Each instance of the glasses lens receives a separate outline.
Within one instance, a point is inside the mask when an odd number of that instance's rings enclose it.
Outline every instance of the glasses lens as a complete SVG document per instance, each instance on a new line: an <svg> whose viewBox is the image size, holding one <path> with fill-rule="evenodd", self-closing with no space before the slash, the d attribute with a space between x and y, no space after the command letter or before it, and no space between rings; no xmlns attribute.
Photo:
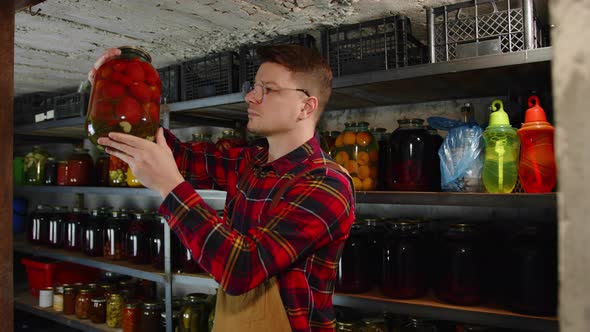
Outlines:
<svg viewBox="0 0 590 332"><path fill-rule="evenodd" d="M251 82L247 81L242 84L242 90L241 90L244 96L246 95L254 89L254 85Z"/></svg>

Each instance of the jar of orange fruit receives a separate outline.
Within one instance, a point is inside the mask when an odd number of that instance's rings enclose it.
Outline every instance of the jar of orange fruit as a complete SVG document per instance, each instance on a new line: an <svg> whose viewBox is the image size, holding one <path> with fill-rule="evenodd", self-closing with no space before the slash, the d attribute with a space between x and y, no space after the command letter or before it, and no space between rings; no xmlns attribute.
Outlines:
<svg viewBox="0 0 590 332"><path fill-rule="evenodd" d="M351 123L346 123L344 131L338 136L335 143L334 156L334 160L339 164L346 168L352 177L355 190L360 191L368 191L375 190L377 186L378 172L378 163L379 155L377 142L369 130L369 123L365 122L355 122Z"/></svg>

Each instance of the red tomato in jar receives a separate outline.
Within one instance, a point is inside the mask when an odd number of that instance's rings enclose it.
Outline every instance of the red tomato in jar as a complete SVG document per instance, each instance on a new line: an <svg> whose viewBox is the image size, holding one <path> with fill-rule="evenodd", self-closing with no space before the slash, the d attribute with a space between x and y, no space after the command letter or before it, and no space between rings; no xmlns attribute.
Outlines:
<svg viewBox="0 0 590 332"><path fill-rule="evenodd" d="M113 68L115 71L120 72L124 71L126 69L127 65L125 62L126 61L118 60L113 60L113 65L112 63Z"/></svg>
<svg viewBox="0 0 590 332"><path fill-rule="evenodd" d="M133 82L132 78L128 76L122 76L120 80L120 83L124 86L129 87Z"/></svg>
<svg viewBox="0 0 590 332"><path fill-rule="evenodd" d="M142 109L140 105L137 100L129 96L124 96L120 101L116 107L116 112L120 119L128 122L133 125L138 124L141 119L142 115Z"/></svg>
<svg viewBox="0 0 590 332"><path fill-rule="evenodd" d="M126 71L126 76L130 77L133 82L144 81L145 79L145 74L143 69L139 62L130 62L132 63L128 63Z"/></svg>
<svg viewBox="0 0 590 332"><path fill-rule="evenodd" d="M161 91L160 85L153 85L151 86L150 86L152 101L159 104L160 103Z"/></svg>
<svg viewBox="0 0 590 332"><path fill-rule="evenodd" d="M153 102L147 102L142 105L143 108L146 114L150 114L149 115L151 119L154 123L158 123L159 121L159 110L158 105Z"/></svg>
<svg viewBox="0 0 590 332"><path fill-rule="evenodd" d="M151 95L151 91L148 85L142 82L133 82L130 87L130 91L133 96L140 102L143 103L150 101Z"/></svg>
<svg viewBox="0 0 590 332"><path fill-rule="evenodd" d="M103 94L103 89L105 84L105 80L96 79L94 82L94 84L93 88L95 92L94 92L96 96L99 96Z"/></svg>
<svg viewBox="0 0 590 332"><path fill-rule="evenodd" d="M111 82L106 82L104 85L103 91L103 95L106 97L111 98L118 98L122 96L125 92L125 87L119 84Z"/></svg>
<svg viewBox="0 0 590 332"><path fill-rule="evenodd" d="M111 75L110 77L111 81L116 82L120 82L121 78L123 78L123 74L122 73L118 71L114 71Z"/></svg>
<svg viewBox="0 0 590 332"><path fill-rule="evenodd" d="M145 80L149 85L153 85L157 83L159 79L159 76L157 72L150 64L146 62L141 62L143 69L146 76Z"/></svg>
<svg viewBox="0 0 590 332"><path fill-rule="evenodd" d="M94 120L100 122L105 123L110 126L114 125L118 122L114 115L112 102L108 101L100 101L96 103L91 114Z"/></svg>
<svg viewBox="0 0 590 332"><path fill-rule="evenodd" d="M99 69L99 71L96 76L101 78L104 79L109 79L110 76L113 71L113 70L111 66L107 64L103 64Z"/></svg>

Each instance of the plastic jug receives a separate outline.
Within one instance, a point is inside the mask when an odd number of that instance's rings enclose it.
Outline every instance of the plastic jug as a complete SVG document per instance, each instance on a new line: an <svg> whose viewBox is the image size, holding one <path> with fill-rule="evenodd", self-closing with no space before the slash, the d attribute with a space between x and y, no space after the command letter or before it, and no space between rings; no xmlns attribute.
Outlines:
<svg viewBox="0 0 590 332"><path fill-rule="evenodd" d="M539 104L539 99L536 95L528 98L528 104L529 108L526 112L525 117L525 122L517 132L522 144L519 167L519 176L522 187L528 193L542 193L551 192L555 185L556 181L556 167L554 153L554 127L547 121L545 112Z"/></svg>
<svg viewBox="0 0 590 332"><path fill-rule="evenodd" d="M508 114L504 111L502 101L495 99L492 103L492 112L490 116L489 124L483 134L486 146L483 170L483 180L486 191L490 193L510 193L515 186L517 179L517 169L518 165L520 141L515 129L510 125Z"/></svg>

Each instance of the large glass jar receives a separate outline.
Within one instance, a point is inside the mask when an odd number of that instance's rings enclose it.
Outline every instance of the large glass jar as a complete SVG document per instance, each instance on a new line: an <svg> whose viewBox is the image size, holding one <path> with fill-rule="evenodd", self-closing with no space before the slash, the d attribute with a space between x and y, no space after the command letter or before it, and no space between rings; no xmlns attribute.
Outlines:
<svg viewBox="0 0 590 332"><path fill-rule="evenodd" d="M94 174L94 163L87 149L75 148L68 160L68 185L73 186L87 186L92 184L92 178Z"/></svg>
<svg viewBox="0 0 590 332"><path fill-rule="evenodd" d="M69 212L67 207L63 206L55 206L52 214L49 218L49 229L48 236L45 243L50 246L54 248L63 248L64 241L65 235L65 220Z"/></svg>
<svg viewBox="0 0 590 332"><path fill-rule="evenodd" d="M222 137L218 139L215 145L218 150L222 151L226 151L232 148L236 148L246 146L246 141L237 135L236 131L232 130L223 130Z"/></svg>
<svg viewBox="0 0 590 332"><path fill-rule="evenodd" d="M178 311L173 310L171 314L171 318L172 326L171 331L177 332L175 331L177 331L180 319L180 312ZM166 331L166 312L164 311L162 312L161 313L161 331ZM207 329L209 330L204 330L205 332L207 331L211 331L211 329Z"/></svg>
<svg viewBox="0 0 590 332"><path fill-rule="evenodd" d="M107 219L105 226L105 232L103 256L108 259L115 260L120 260L125 259L125 241L127 234L129 223L129 218L126 213L119 211L112 211L109 219Z"/></svg>
<svg viewBox="0 0 590 332"><path fill-rule="evenodd" d="M95 171L95 181L97 186L109 186L109 155L104 153L100 153L96 161L94 169Z"/></svg>
<svg viewBox="0 0 590 332"><path fill-rule="evenodd" d="M94 257L98 257L102 256L103 252L103 248L104 242L103 238L104 224L105 217L103 215L99 215L99 210L93 209L89 217L88 223L84 230L82 240L83 250L86 255Z"/></svg>
<svg viewBox="0 0 590 332"><path fill-rule="evenodd" d="M120 47L121 55L104 63L97 71L92 89L85 127L90 140L98 146L97 141L99 137L104 137L110 132L121 132L133 135L153 141L159 124L160 108L161 83L157 71L150 65L151 57L144 49L124 46Z"/></svg>
<svg viewBox="0 0 590 332"><path fill-rule="evenodd" d="M138 264L149 264L150 261L149 250L150 241L153 224L153 219L142 213L135 213L133 220L130 222L126 238L126 254L127 258L131 263Z"/></svg>
<svg viewBox="0 0 590 332"><path fill-rule="evenodd" d="M79 290L76 296L75 309L75 314L78 319L89 319L89 311L91 304L91 298L89 289L84 289L84 288Z"/></svg>
<svg viewBox="0 0 590 332"><path fill-rule="evenodd" d="M208 133L196 132L192 134L192 138L190 142L189 142L192 148L192 149L205 150L206 150L215 146L211 140L211 134Z"/></svg>
<svg viewBox="0 0 590 332"><path fill-rule="evenodd" d="M345 123L345 130L336 138L334 153L335 153L334 160L348 170L349 173L352 177L355 190L361 191L375 190L377 186L378 166L379 155L377 142L369 131L369 124L366 122Z"/></svg>
<svg viewBox="0 0 590 332"><path fill-rule="evenodd" d="M349 238L347 239L339 262L339 266L336 277L336 290L341 292L354 293L360 293L368 291L371 287L372 275L369 256L369 230L365 222L360 221L354 223L351 227Z"/></svg>
<svg viewBox="0 0 590 332"><path fill-rule="evenodd" d="M74 207L71 212L67 215L65 224L64 247L66 250L73 251L82 251L82 242L84 231L83 227L87 224L89 218L88 214L86 210Z"/></svg>
<svg viewBox="0 0 590 332"><path fill-rule="evenodd" d="M111 294L107 300L106 317L106 323L108 327L113 328L117 328L121 327L122 314L123 300L122 296L119 294Z"/></svg>
<svg viewBox="0 0 590 332"><path fill-rule="evenodd" d="M122 325L123 332L140 332L140 306L138 302L128 302L123 305L121 327Z"/></svg>
<svg viewBox="0 0 590 332"><path fill-rule="evenodd" d="M179 332L183 332L208 331L208 319L209 313L207 301L201 294L190 294L186 296L187 301L180 311L180 319L178 329Z"/></svg>
<svg viewBox="0 0 590 332"><path fill-rule="evenodd" d="M203 272L199 265L194 258L191 250L183 246L182 247L182 253L180 257L180 263L181 271L185 273L196 273Z"/></svg>
<svg viewBox="0 0 590 332"><path fill-rule="evenodd" d="M63 313L67 315L73 315L75 312L76 296L77 294L74 288L74 287L64 285L63 290L64 297L63 304Z"/></svg>
<svg viewBox="0 0 590 332"><path fill-rule="evenodd" d="M427 128L432 140L432 159L433 157L432 166L432 179L431 177L432 184L431 191L441 191L441 183L440 158L438 152L443 142L443 138L439 135L437 130L429 126Z"/></svg>
<svg viewBox="0 0 590 332"><path fill-rule="evenodd" d="M385 237L382 248L382 271L380 283L382 292L388 297L402 299L421 297L427 289L426 284L427 273L426 269L429 264L427 260L426 242L417 222L402 220L396 220L389 224L390 228Z"/></svg>
<svg viewBox="0 0 590 332"><path fill-rule="evenodd" d="M45 163L44 174L43 181L44 185L56 185L57 183L57 164L58 166L56 159L52 157L48 157Z"/></svg>
<svg viewBox="0 0 590 332"><path fill-rule="evenodd" d="M104 324L106 321L106 301L104 298L100 297L98 298L92 298L91 301L91 305L89 315L91 322L97 324Z"/></svg>
<svg viewBox="0 0 590 332"><path fill-rule="evenodd" d="M367 258L370 262L371 270L371 282L374 284L378 284L381 279L382 255L382 250L384 235L387 229L384 219L368 218L364 220L365 221L368 233L368 250L369 254Z"/></svg>
<svg viewBox="0 0 590 332"><path fill-rule="evenodd" d="M59 186L64 186L68 185L68 176L67 172L68 168L68 161L61 160L63 161L58 161L57 170L57 183L55 183Z"/></svg>
<svg viewBox="0 0 590 332"><path fill-rule="evenodd" d="M43 239L49 239L49 219L52 213L52 208L45 205L39 204L35 210L31 214L27 229L27 236L30 243L38 245L43 244Z"/></svg>
<svg viewBox="0 0 590 332"><path fill-rule="evenodd" d="M44 169L46 161L49 156L49 154L43 150L40 146L34 146L31 152L27 153L24 158L24 164L25 184L32 185L42 185L44 181Z"/></svg>
<svg viewBox="0 0 590 332"><path fill-rule="evenodd" d="M483 299L483 268L486 264L485 259L484 250L481 246L482 239L478 227L474 224L461 223L451 225L447 232L442 236L440 247L438 250L439 256L437 260L438 279L435 291L436 295L444 301L458 305L474 305L480 303Z"/></svg>
<svg viewBox="0 0 590 332"><path fill-rule="evenodd" d="M160 270L164 270L164 226L165 220L159 217L154 219L152 235L150 241L150 261L153 267ZM171 268L176 271L179 267L179 261L177 258L182 251L182 245L176 235L172 231L170 235L171 241Z"/></svg>
<svg viewBox="0 0 590 332"><path fill-rule="evenodd" d="M143 309L141 313L140 322L140 331L145 332L160 332L160 315L162 308L161 304L158 302L143 302Z"/></svg>
<svg viewBox="0 0 590 332"><path fill-rule="evenodd" d="M129 168L127 163L116 157L111 155L109 158L109 186L114 187L123 187L127 186L127 181L126 176Z"/></svg>
<svg viewBox="0 0 590 332"><path fill-rule="evenodd" d="M390 138L388 153L386 156L387 163L386 176L388 189L398 191L428 191L432 188L433 167L439 167L439 165L432 165L433 161L433 142L432 138L424 126L424 120L420 119L402 119L398 121L399 126L392 134Z"/></svg>

